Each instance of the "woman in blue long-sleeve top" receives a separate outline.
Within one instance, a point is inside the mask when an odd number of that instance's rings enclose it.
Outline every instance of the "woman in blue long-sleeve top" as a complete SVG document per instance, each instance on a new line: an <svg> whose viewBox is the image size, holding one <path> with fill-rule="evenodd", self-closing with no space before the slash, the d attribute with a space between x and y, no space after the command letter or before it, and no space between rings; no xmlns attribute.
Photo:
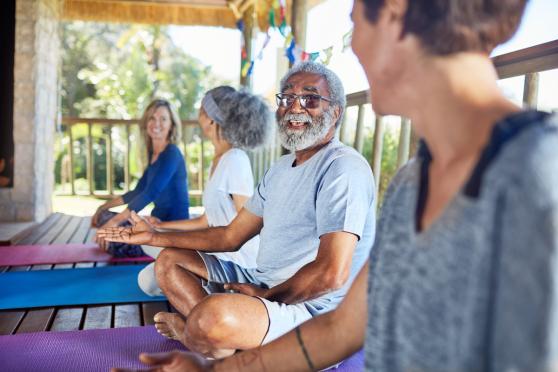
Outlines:
<svg viewBox="0 0 558 372"><path fill-rule="evenodd" d="M140 123L140 127L145 137L147 145L149 164L138 183L136 188L119 197L110 200L98 208L92 219L92 226L97 227L112 227L128 223L131 211L139 212L152 201L155 205L151 215L165 221L185 219L189 218L189 205L186 168L183 155L175 144L180 138L180 121L168 101L156 99L146 109ZM136 246L114 243L106 244L102 239L96 239L102 247L115 256L135 256L143 254L140 246ZM109 208L127 204L127 208L119 213L109 212Z"/></svg>

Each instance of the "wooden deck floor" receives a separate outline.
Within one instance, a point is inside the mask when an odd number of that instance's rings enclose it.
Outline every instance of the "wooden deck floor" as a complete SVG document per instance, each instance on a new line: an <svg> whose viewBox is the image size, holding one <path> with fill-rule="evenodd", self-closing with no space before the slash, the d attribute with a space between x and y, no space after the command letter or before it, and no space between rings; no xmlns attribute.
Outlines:
<svg viewBox="0 0 558 372"><path fill-rule="evenodd" d="M158 311L170 311L169 303L165 302L132 303L124 304L108 304L85 306L68 306L28 309L4 310L0 312L0 335L45 331L63 331L89 329L102 329L148 325L153 324L153 317ZM26 236L15 242L15 244L48 244L81 243L91 242L96 231L90 227L90 218L71 216L57 213L52 215L41 224L36 227ZM0 273L12 271L45 270L59 270L71 268L81 268L108 265L104 263L92 263L86 263L8 267L0 267Z"/></svg>

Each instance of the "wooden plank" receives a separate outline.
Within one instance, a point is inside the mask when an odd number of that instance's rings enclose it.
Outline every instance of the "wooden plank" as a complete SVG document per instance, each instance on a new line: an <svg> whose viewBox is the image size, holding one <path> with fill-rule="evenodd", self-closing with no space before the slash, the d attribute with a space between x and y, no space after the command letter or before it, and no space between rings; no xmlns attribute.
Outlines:
<svg viewBox="0 0 558 372"><path fill-rule="evenodd" d="M49 244L57 238L57 237L64 228L67 223L71 217L67 215L62 215L55 225L50 228L46 233L35 242L35 244Z"/></svg>
<svg viewBox="0 0 558 372"><path fill-rule="evenodd" d="M142 303L142 315L143 325L154 325L154 321L153 319L155 315L160 312L169 312L168 302L164 301L154 302Z"/></svg>
<svg viewBox="0 0 558 372"><path fill-rule="evenodd" d="M54 320L50 329L50 331L63 331L78 330L82 328L85 318L85 306L73 306L71 307L66 307L58 309ZM79 263L75 264L75 268L86 268L93 267L95 263L91 262L92 263Z"/></svg>
<svg viewBox="0 0 558 372"><path fill-rule="evenodd" d="M40 265L33 265L31 269L32 271L43 270L48 270L52 269L53 265L51 264L42 264Z"/></svg>
<svg viewBox="0 0 558 372"><path fill-rule="evenodd" d="M68 220L67 220L59 234L52 240L52 244L64 244L69 243L79 226L81 222L81 218L76 216L68 216Z"/></svg>
<svg viewBox="0 0 558 372"><path fill-rule="evenodd" d="M86 161L87 163L86 174L88 182L89 194L92 195L94 194L94 188L93 155L93 143L92 130L92 126L91 122L88 122L87 125L88 128Z"/></svg>
<svg viewBox="0 0 558 372"><path fill-rule="evenodd" d="M83 326L83 329L106 329L111 328L111 323L113 306L99 305L93 305L87 307L85 311L85 318Z"/></svg>
<svg viewBox="0 0 558 372"><path fill-rule="evenodd" d="M401 118L400 134L399 139L397 161L397 167L399 168L404 165L408 161L409 157L410 144L411 136L411 124L409 119L405 118Z"/></svg>
<svg viewBox="0 0 558 372"><path fill-rule="evenodd" d="M373 140L372 168L375 181L376 191L375 195L378 195L379 191L379 187L381 183L381 165L383 145L383 140L384 128L383 121L381 116L376 116L374 133ZM378 205L379 208L379 202Z"/></svg>
<svg viewBox="0 0 558 372"><path fill-rule="evenodd" d="M10 335L14 333L17 328L26 313L23 311L9 311L3 310L5 311L0 311L0 335Z"/></svg>
<svg viewBox="0 0 558 372"><path fill-rule="evenodd" d="M6 271L12 272L29 271L31 268L31 266L12 266Z"/></svg>
<svg viewBox="0 0 558 372"><path fill-rule="evenodd" d="M358 107L358 111L356 131L353 148L354 147L359 153L362 153L363 149L364 141L364 105L359 105Z"/></svg>
<svg viewBox="0 0 558 372"><path fill-rule="evenodd" d="M80 223L75 233L70 240L69 243L85 243L88 237L91 227L91 217L84 217L80 218Z"/></svg>
<svg viewBox="0 0 558 372"><path fill-rule="evenodd" d="M535 73L529 73L525 75L523 97L523 102L527 107L535 109L537 108L538 99L539 81L539 75L536 71Z"/></svg>
<svg viewBox="0 0 558 372"><path fill-rule="evenodd" d="M546 43L537 45L495 57L492 60L500 79L523 75L530 73L539 72L558 68L558 40L554 40Z"/></svg>
<svg viewBox="0 0 558 372"><path fill-rule="evenodd" d="M28 310L25 316L16 331L17 334L24 333L36 332L45 331L48 329L54 318L56 310L55 308L44 308L42 309L34 309ZM52 268L52 265L34 265L31 269L32 271L41 270L47 270Z"/></svg>
<svg viewBox="0 0 558 372"><path fill-rule="evenodd" d="M79 330L82 324L83 317L84 313L84 307L70 307L68 308L62 308L58 309L53 322L49 330L52 331L66 331Z"/></svg>
<svg viewBox="0 0 558 372"><path fill-rule="evenodd" d="M68 151L70 166L70 170L69 175L70 177L71 195L76 195L75 190L75 184L74 169L75 171L74 162L74 144L72 126L68 126L69 145Z"/></svg>
<svg viewBox="0 0 558 372"><path fill-rule="evenodd" d="M114 318L114 328L131 327L141 326L141 311L140 304L129 304L115 305Z"/></svg>
<svg viewBox="0 0 558 372"><path fill-rule="evenodd" d="M85 317L82 329L107 329L112 327L113 310L113 306L109 305L93 305L85 307ZM102 267L108 264L104 262L98 262L94 263L94 267Z"/></svg>
<svg viewBox="0 0 558 372"><path fill-rule="evenodd" d="M114 124L137 125L141 119L117 119L95 118L90 118L68 117L62 117L62 124L72 125L81 124L93 123L104 124ZM189 126L198 127L198 120L182 120L182 125Z"/></svg>
<svg viewBox="0 0 558 372"><path fill-rule="evenodd" d="M60 219L63 215L59 213L56 213L51 215L40 225L31 231L31 233L24 238L16 242L16 244L24 245L27 244L33 244L37 242L43 235L47 233L49 229L53 227Z"/></svg>
<svg viewBox="0 0 558 372"><path fill-rule="evenodd" d="M88 234L85 240L85 243L93 243L96 233L97 229L95 228L90 228L88 232Z"/></svg>
<svg viewBox="0 0 558 372"><path fill-rule="evenodd" d="M106 176L107 190L109 195L113 195L113 169L112 150L113 146L112 145L112 124L108 124L108 131L105 144L106 146Z"/></svg>
<svg viewBox="0 0 558 372"><path fill-rule="evenodd" d="M38 225L34 222L10 222L8 223L0 223L0 246L11 245L15 243L15 242L24 238L32 232L32 230Z"/></svg>
<svg viewBox="0 0 558 372"><path fill-rule="evenodd" d="M48 308L44 309L33 309L28 311L20 325L16 331L17 334L35 332L46 331L54 318L55 308Z"/></svg>

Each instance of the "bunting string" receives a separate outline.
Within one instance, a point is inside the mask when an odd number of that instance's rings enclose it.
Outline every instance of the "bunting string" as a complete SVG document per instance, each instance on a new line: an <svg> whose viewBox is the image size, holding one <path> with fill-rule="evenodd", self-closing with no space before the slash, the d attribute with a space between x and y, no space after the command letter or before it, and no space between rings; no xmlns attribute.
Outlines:
<svg viewBox="0 0 558 372"><path fill-rule="evenodd" d="M264 42L261 48L254 59L249 60L245 43L244 38L241 38L241 77L249 76L253 73L255 62L263 59L263 53L269 44L271 39L270 30L277 32L284 38L283 49L284 47L284 54L291 64L295 64L304 61L317 61L325 65L329 64L333 55L334 45L318 51L306 51L297 44L293 34L286 21L286 0L273 0L267 16L269 25ZM342 47L341 51L344 52L350 47L352 35L352 30L350 30L342 36ZM242 18L238 18L236 26L242 34L244 30L244 23Z"/></svg>

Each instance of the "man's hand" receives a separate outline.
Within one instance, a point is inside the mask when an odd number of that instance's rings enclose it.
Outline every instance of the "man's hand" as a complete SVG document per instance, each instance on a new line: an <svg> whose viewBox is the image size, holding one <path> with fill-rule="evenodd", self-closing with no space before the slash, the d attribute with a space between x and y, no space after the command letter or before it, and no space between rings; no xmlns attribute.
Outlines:
<svg viewBox="0 0 558 372"><path fill-rule="evenodd" d="M268 290L257 286L252 284L240 283L228 283L224 285L224 290L232 290L249 296L265 298L267 294Z"/></svg>
<svg viewBox="0 0 558 372"><path fill-rule="evenodd" d="M132 225L131 227L118 227L102 228L97 231L97 236L98 238L106 241L119 242L138 245L150 243L153 236L154 230L153 226L133 212L132 212L129 220Z"/></svg>
<svg viewBox="0 0 558 372"><path fill-rule="evenodd" d="M171 351L173 352L149 354L145 353L140 354L140 361L150 367L152 367L144 371L161 372L180 372L185 371L198 372L209 371L213 362L205 359L199 355L194 353L189 352ZM131 371L133 370L114 368L110 372L122 372Z"/></svg>
<svg viewBox="0 0 558 372"><path fill-rule="evenodd" d="M148 220L141 217L136 214L136 212L132 211L128 220L131 223L134 233L145 232L155 232L153 224L148 221Z"/></svg>
<svg viewBox="0 0 558 372"><path fill-rule="evenodd" d="M158 218L153 216L147 216L143 218L145 219L144 220L150 224L154 227L160 227L157 225L161 224L162 221Z"/></svg>

